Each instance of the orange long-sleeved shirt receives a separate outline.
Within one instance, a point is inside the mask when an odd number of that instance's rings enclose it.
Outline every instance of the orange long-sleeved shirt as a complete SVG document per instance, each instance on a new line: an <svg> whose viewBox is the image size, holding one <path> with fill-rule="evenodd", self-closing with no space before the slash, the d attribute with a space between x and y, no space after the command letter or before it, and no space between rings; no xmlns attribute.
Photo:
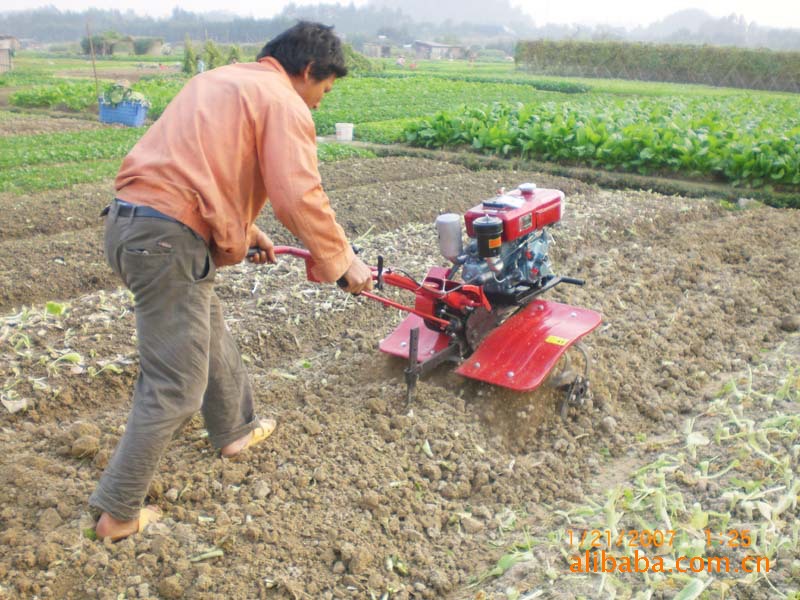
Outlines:
<svg viewBox="0 0 800 600"><path fill-rule="evenodd" d="M208 242L217 267L242 261L251 241L253 224L268 198L277 217L309 250L316 264L314 275L322 281L334 281L344 274L355 256L323 190L317 163L315 127L309 109L296 91L282 66L274 58L264 58L260 62L236 64L218 68L192 78L124 159L115 182L118 197L131 203L148 205L180 221L201 235Z"/></svg>

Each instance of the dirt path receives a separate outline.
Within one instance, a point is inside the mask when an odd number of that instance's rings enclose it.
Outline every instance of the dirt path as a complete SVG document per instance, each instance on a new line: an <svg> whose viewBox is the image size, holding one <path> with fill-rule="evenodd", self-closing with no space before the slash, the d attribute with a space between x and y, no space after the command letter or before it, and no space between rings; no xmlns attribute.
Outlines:
<svg viewBox="0 0 800 600"><path fill-rule="evenodd" d="M87 201L70 205L77 226L62 232L40 217L46 195L20 202L0 197L18 221L0 244L0 300L6 317L0 323L0 377L5 401L28 401L27 411L0 413L0 541L7 550L0 559L0 593L13 597L100 598L381 598L466 598L474 595L466 586L503 555L504 532L520 512L535 516L566 501L580 501L593 487L597 472L625 464L636 433L656 436L679 426L726 374L743 368L764 349L773 349L793 334L780 327L800 307L800 247L786 242L800 236L800 213L767 209L728 213L711 201L694 201L640 192L611 192L531 173L467 172L459 167L407 159L338 162L325 176L337 213L350 234L359 236L368 263L383 255L389 263L421 275L429 265L442 264L431 222L441 210L462 211L502 187L529 180L570 190L563 225L555 229L554 261L560 273L588 279L585 288L561 288L550 297L601 311L605 324L587 339L594 358L592 402L562 423L551 404L463 380L444 367L421 382L413 406L404 406L402 364L378 353L377 343L400 319L399 313L303 281L302 265L288 260L268 269L243 265L220 272L218 290L226 306L228 321L248 364L261 413L276 415L280 425L272 441L241 462L223 462L212 454L198 418L173 442L150 492L167 517L145 534L114 545L91 541L81 533L92 524L85 504L124 424L136 364L132 307L127 292L117 290L101 260L99 227L92 221L103 191L92 186L75 192ZM45 315L42 301L66 301L65 314ZM264 225L280 243L289 238L265 217Z"/></svg>

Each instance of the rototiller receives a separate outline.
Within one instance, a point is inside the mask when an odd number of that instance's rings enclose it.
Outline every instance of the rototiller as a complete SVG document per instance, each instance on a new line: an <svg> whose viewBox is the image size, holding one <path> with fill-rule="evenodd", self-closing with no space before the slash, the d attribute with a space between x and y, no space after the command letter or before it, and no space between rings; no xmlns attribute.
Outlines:
<svg viewBox="0 0 800 600"><path fill-rule="evenodd" d="M464 217L469 242L464 249L460 215L443 213L435 220L441 253L453 264L449 267L432 267L421 282L399 269L385 267L381 256L372 272L378 291L389 285L415 293L414 307L406 306L375 293L363 292L362 296L410 313L400 325L379 344L383 352L407 359L409 363L405 371L409 401L419 377L447 360L459 363L456 372L464 376L521 392L533 391L545 380L568 349L574 344L583 355L582 374L563 368L556 386L565 389L561 409L564 416L569 405L580 404L588 389L589 356L585 348L577 342L601 323L601 316L593 311L537 298L561 283L583 285L584 280L554 275L547 252L553 239L547 228L561 220L564 208L564 194L558 190L538 189L532 184L522 184L515 191L500 193L467 211ZM312 274L313 260L307 250L277 245L275 254L290 254L305 259L308 280L317 281Z"/></svg>

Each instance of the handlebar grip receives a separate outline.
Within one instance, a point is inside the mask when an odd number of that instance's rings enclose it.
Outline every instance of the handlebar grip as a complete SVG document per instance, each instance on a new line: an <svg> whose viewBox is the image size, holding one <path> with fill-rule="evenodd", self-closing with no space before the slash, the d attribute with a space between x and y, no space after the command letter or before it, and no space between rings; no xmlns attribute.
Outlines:
<svg viewBox="0 0 800 600"><path fill-rule="evenodd" d="M255 255L263 249L256 247L250 247L246 254L246 258L249 258ZM354 245L351 246L353 253L357 255L361 252L361 248Z"/></svg>
<svg viewBox="0 0 800 600"><path fill-rule="evenodd" d="M561 282L564 283L582 286L585 284L585 280L583 279L576 278L570 277L561 277Z"/></svg>
<svg viewBox="0 0 800 600"><path fill-rule="evenodd" d="M341 276L336 282L336 283L340 288L345 289L347 288L349 284L345 276ZM259 253L262 249L258 247L250 247L246 254L246 258L249 258ZM354 246L353 249L355 253L359 253L360 249Z"/></svg>

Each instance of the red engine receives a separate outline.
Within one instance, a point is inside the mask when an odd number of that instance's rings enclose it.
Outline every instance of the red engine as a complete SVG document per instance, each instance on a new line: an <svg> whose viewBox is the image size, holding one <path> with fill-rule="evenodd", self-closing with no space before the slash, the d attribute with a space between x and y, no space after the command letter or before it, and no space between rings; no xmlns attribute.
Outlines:
<svg viewBox="0 0 800 600"><path fill-rule="evenodd" d="M519 188L509 193L499 195L480 204L470 209L464 216L467 233L471 238L476 238L473 223L476 219L486 216L498 217L503 223L502 242L511 242L520 237L560 221L562 214L564 195L562 191L547 189L537 189L531 184L521 184Z"/></svg>

